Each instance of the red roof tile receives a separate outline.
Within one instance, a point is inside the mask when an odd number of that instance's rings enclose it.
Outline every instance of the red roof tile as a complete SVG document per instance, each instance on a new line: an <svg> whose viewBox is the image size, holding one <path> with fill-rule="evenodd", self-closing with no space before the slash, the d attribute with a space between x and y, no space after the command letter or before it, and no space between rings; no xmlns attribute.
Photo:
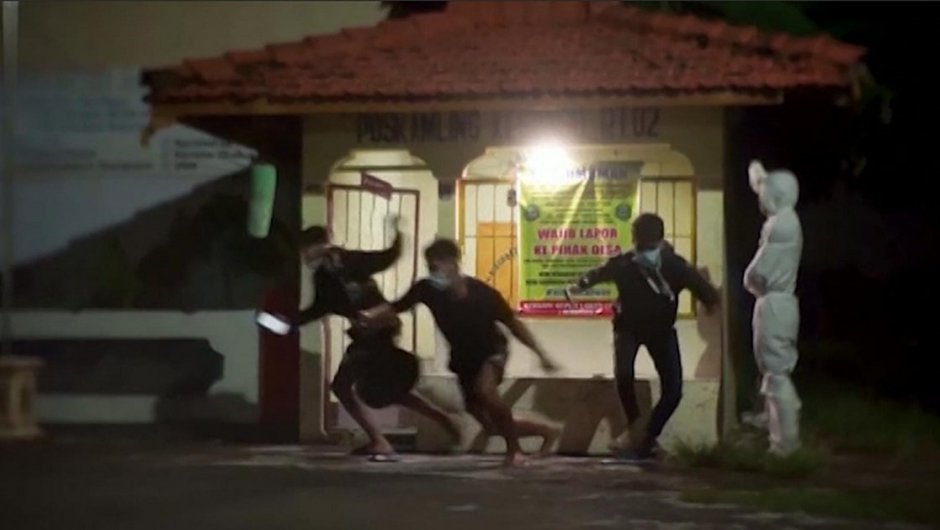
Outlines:
<svg viewBox="0 0 940 530"><path fill-rule="evenodd" d="M804 38L783 34L765 34L752 27L735 27L722 22L664 13L656 13L614 2L486 2L452 1L445 12L419 15L402 20L386 21L372 27L349 28L333 34L309 37L299 42L271 44L259 50L229 52L220 57L185 61L181 66L150 72L164 74L144 77L151 86L150 102L163 103L267 100L285 102L559 95L627 95L778 91L805 87L844 88L850 84L852 67L859 61L865 50L824 36Z"/></svg>

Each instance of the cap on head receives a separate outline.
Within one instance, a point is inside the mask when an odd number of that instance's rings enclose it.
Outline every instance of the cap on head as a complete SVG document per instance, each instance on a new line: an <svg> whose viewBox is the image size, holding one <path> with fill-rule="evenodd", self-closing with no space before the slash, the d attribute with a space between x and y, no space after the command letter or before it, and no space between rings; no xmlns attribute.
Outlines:
<svg viewBox="0 0 940 530"><path fill-rule="evenodd" d="M657 246L664 240L664 223L661 217L655 214L649 213L642 213L632 222L632 230L634 243L638 249L643 250Z"/></svg>

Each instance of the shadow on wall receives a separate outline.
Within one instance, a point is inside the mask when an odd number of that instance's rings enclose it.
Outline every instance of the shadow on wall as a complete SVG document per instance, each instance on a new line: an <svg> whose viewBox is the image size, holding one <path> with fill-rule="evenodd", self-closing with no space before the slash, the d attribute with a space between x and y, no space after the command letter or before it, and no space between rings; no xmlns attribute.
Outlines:
<svg viewBox="0 0 940 530"><path fill-rule="evenodd" d="M200 186L188 195L141 211L124 223L78 239L60 252L17 267L14 274L16 307L43 309L169 309L189 311L227 309L254 309L266 286L281 278L293 278L295 272L290 223L285 221L286 200L278 201L270 237L256 240L246 233L248 172L242 171Z"/></svg>
<svg viewBox="0 0 940 530"><path fill-rule="evenodd" d="M539 379L537 386L532 379L515 381L503 394L503 399L512 407L533 387L532 409L544 413L549 420L560 423L563 429L559 441L558 452L562 454L579 455L588 454L599 429L609 429L610 439L619 436L627 427L626 419L620 406L615 383L605 377L589 380ZM636 393L642 419L650 413L652 405L652 388L649 380L640 380L635 383ZM472 450L482 450L488 438L482 434L477 436L472 445Z"/></svg>
<svg viewBox="0 0 940 530"><path fill-rule="evenodd" d="M224 367L224 357L212 348L206 339L176 338L156 339L14 339L14 347L19 354L40 358L46 366L40 373L39 386L41 394L115 396L196 396L208 394L210 387L222 378Z"/></svg>
<svg viewBox="0 0 940 530"><path fill-rule="evenodd" d="M705 344L705 349L693 374L696 379L720 379L721 375L722 349L722 309L717 310L715 315L708 315L700 305L696 314L697 331ZM710 270L702 267L699 271L705 279L711 282ZM715 286L719 293L723 292L723 286ZM723 299L722 304L727 302Z"/></svg>
<svg viewBox="0 0 940 530"><path fill-rule="evenodd" d="M616 437L626 430L626 421L616 394L616 386L608 379L582 380L535 378L513 380L508 386L502 387L501 392L504 401L517 411L525 411L518 417L528 419L546 419L559 425L562 429L558 447L559 454L580 455L607 451L607 447L596 447L597 441ZM478 424L463 411L456 383L448 379L446 385L426 386L420 389L421 393L439 405L461 415L474 435L464 448L471 452L484 452L489 444L500 441L499 437L492 437L483 432ZM434 424L415 418L425 429L433 430L434 434L422 441L419 434L419 450L435 451L447 446L447 436ZM650 381L637 381L636 388L643 422L650 412L652 404L652 389ZM524 444L532 439L526 438L521 440ZM440 446L431 439L441 440Z"/></svg>

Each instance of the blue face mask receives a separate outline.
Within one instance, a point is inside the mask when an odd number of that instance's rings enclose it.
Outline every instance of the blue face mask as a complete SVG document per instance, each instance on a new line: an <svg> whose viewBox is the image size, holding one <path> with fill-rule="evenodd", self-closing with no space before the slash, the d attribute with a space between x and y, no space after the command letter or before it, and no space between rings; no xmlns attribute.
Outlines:
<svg viewBox="0 0 940 530"><path fill-rule="evenodd" d="M441 290L446 290L450 288L452 284L451 279L447 276L441 273L436 272L429 275L429 280L434 287Z"/></svg>
<svg viewBox="0 0 940 530"><path fill-rule="evenodd" d="M668 298L673 302L675 299L675 295L672 289L661 273L662 255L662 244L655 248L641 251L637 250L633 259L636 264L639 265L647 282L653 291Z"/></svg>
<svg viewBox="0 0 940 530"><path fill-rule="evenodd" d="M656 248L647 250L639 251L636 252L636 261L643 265L653 268L659 268L661 261L661 247L657 246Z"/></svg>

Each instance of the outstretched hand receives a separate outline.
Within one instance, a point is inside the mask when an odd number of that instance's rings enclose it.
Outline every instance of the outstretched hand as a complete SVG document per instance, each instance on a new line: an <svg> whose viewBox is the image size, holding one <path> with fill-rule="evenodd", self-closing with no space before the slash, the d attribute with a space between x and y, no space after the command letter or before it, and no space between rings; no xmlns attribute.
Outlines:
<svg viewBox="0 0 940 530"><path fill-rule="evenodd" d="M549 374L553 374L558 372L561 370L561 366L551 359L544 355L541 359L541 366L544 371Z"/></svg>
<svg viewBox="0 0 940 530"><path fill-rule="evenodd" d="M581 292L581 288L575 284L565 287L565 295L568 302L572 301L574 296L576 296Z"/></svg>

